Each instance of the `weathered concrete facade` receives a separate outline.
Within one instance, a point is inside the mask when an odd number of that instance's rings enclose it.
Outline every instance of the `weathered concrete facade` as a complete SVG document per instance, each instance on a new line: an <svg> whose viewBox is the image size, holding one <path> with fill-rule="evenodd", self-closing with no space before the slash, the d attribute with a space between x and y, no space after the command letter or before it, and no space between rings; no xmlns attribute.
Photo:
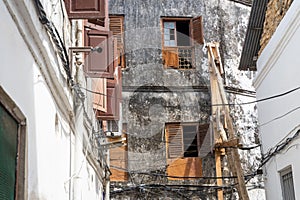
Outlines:
<svg viewBox="0 0 300 200"><path fill-rule="evenodd" d="M232 1L222 0L199 1L193 0L182 1L174 0L147 0L143 1L129 0L109 0L109 15L124 15L124 36L126 63L126 67L123 71L123 90L122 94L123 102L123 123L127 123L128 147L128 166L129 178L128 183L111 183L116 192L117 185L135 186L142 184L171 184L188 184L192 182L201 182L201 180L170 181L163 177L151 176L155 173L165 174L167 165L164 129L165 123L176 122L191 122L208 123L210 114L210 102L207 55L204 45L195 44L195 68L187 70L165 69L163 65L162 52L162 37L161 18L166 17L190 17L203 16L203 29L205 41L220 41L222 59L225 66L226 82L229 86L240 87L240 82L235 74L246 30L250 8ZM127 198L138 199L148 198L153 199L183 198L186 196L176 193L171 196L167 189L163 192L150 193L140 187L130 188ZM214 157L210 155L202 159L203 176L214 176ZM191 192L189 198L195 197L204 199L209 197L202 193L203 187L197 191ZM124 199L124 193L112 192L112 197ZM207 189L211 192L210 199L215 195L215 190ZM234 95L230 98L234 101L239 98ZM254 117L247 122L253 125ZM214 183L213 179L204 183ZM139 174L147 172L152 174ZM244 79L248 74L243 74ZM147 193L147 197L142 195Z"/></svg>

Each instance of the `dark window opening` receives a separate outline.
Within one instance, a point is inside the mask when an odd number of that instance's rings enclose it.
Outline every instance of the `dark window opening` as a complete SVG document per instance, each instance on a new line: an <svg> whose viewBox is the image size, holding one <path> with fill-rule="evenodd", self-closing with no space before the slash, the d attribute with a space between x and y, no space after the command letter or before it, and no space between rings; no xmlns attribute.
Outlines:
<svg viewBox="0 0 300 200"><path fill-rule="evenodd" d="M198 157L198 153L197 138L197 126L183 126L183 132L184 150L184 157Z"/></svg>
<svg viewBox="0 0 300 200"><path fill-rule="evenodd" d="M190 21L178 21L176 22L177 36L177 46L190 46Z"/></svg>

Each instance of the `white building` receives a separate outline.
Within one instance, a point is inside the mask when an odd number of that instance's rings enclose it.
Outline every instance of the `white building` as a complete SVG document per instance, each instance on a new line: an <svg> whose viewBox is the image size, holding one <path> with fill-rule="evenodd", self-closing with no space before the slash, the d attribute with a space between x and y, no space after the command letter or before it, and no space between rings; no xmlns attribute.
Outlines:
<svg viewBox="0 0 300 200"><path fill-rule="evenodd" d="M99 85L107 79L103 78L87 78L79 59L75 64L66 62L69 58L69 47L83 46L83 20L69 20L64 1L60 0L42 1L12 0L2 0L0 4L0 25L1 29L0 38L1 47L0 82L0 199L16 199L20 200L27 199L31 200L40 199L46 200L83 199L100 199L109 198L109 168L103 151L99 147L97 136L99 136L100 129L92 108L92 95L86 92L83 88L91 89L92 84L96 81Z"/></svg>
<svg viewBox="0 0 300 200"><path fill-rule="evenodd" d="M260 136L264 158L261 165L264 173L265 181L266 196L268 200L278 199L291 200L300 199L300 162L299 158L300 130L300 106L299 102L300 96L299 88L300 60L299 54L300 46L300 1L280 1L272 0L267 4L263 3L269 1L260 1L260 8L262 12L258 11L259 5L253 12L258 20L265 17L263 32L261 36L253 34L251 39L251 30L248 29L249 35L248 40L246 39L243 56L246 56L247 52L245 49L250 50L251 45L260 41L262 47L257 62L257 74L254 83L257 92ZM251 71L251 66L241 65L240 68L249 68ZM248 55L256 56L254 52L248 51ZM260 102L267 97L271 98Z"/></svg>

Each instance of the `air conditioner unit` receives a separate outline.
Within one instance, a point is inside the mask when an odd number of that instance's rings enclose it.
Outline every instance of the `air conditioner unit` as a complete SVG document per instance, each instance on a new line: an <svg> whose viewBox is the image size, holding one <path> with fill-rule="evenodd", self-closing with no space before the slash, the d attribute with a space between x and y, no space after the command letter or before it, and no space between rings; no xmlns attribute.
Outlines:
<svg viewBox="0 0 300 200"><path fill-rule="evenodd" d="M104 131L104 134L108 137L121 137L122 135L122 123L118 120L108 120L107 123L107 131Z"/></svg>

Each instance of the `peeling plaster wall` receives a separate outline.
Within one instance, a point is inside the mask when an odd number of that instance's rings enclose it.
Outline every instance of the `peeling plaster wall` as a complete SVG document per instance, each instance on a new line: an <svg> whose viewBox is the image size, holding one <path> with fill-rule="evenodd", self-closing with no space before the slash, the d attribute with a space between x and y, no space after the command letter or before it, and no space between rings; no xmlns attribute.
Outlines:
<svg viewBox="0 0 300 200"><path fill-rule="evenodd" d="M162 56L161 17L190 17L203 16L204 36L206 42L217 41L221 44L220 50L225 69L227 85L239 88L253 90L251 85L252 75L247 72L239 72L237 68L247 27L250 8L246 6L227 0L214 0L204 1L188 0L184 1L174 0L145 0L141 1L131 0L109 0L109 14L124 15L126 68L123 72L123 90L122 94L123 102L123 122L127 123L128 141L128 170L145 172L158 171L165 174L166 162L164 135L164 123L169 122L196 122L205 123L209 121L210 110L209 103L210 99L208 73L207 54L204 46L197 44L195 49L196 61L196 68L192 70L184 70L164 69L162 62ZM249 135L253 136L255 130L256 114L253 107L244 108L240 107L232 111L236 125L244 127L246 123L250 127ZM203 176L214 176L214 158L210 154L203 161ZM131 183L157 183L147 176L132 176ZM234 102L254 100L251 98L241 98L236 95L230 95L230 99ZM239 119L249 113L254 115L249 119ZM165 178L161 183L170 183ZM208 198L213 199L213 197L202 197L203 199ZM188 184L192 181L184 181Z"/></svg>

